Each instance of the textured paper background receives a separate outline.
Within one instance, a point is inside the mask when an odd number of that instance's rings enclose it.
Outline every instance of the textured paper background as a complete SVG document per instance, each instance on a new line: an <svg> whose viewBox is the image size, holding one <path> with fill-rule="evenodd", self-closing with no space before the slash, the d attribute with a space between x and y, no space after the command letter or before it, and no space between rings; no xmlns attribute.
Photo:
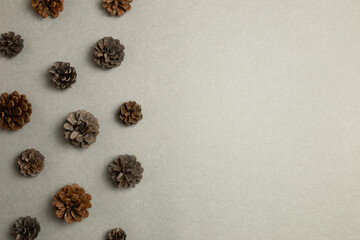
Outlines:
<svg viewBox="0 0 360 240"><path fill-rule="evenodd" d="M100 0L65 0L65 9L57 19L43 19L35 14L28 0L0 0L0 32L15 31L25 38L25 47L19 56L11 60L0 58L0 92L17 90L26 94L33 105L34 112L30 123L18 132L0 132L0 239L10 239L9 228L18 217L30 215L38 218L42 227L38 240L85 239L102 240L109 229L120 226L127 232L129 240L205 240L209 239L294 240L360 240L360 130L359 125L360 103L360 2L356 0L186 0L134 0L131 11L121 18L111 17L100 7ZM57 219L51 207L51 198L61 186L75 182L84 187L93 197L89 218L80 223L68 225ZM86 151L72 147L63 138L61 126L68 113L79 109L90 111L99 119L101 131L96 143ZM119 190L112 186L106 171L108 165L118 154L135 154L145 167L144 179L135 189ZM118 37L126 48L126 56L122 66L107 72L92 64L91 50L96 41L105 36ZM46 167L39 177L23 178L15 169L15 159L20 152L31 146L39 150L46 156ZM57 60L70 61L78 70L78 82L70 89L61 92L50 85L46 71ZM144 118L137 126L126 128L116 120L115 113L122 101L135 100L143 105Z"/></svg>

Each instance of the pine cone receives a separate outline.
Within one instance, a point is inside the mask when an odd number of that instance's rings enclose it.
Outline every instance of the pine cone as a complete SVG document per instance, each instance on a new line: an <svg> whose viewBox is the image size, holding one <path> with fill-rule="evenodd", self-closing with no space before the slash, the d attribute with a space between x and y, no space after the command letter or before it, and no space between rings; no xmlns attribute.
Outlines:
<svg viewBox="0 0 360 240"><path fill-rule="evenodd" d="M0 99L0 127L6 130L10 130L14 131L19 129L23 127L25 123L30 122L30 117L32 113L32 105L28 101L25 94L21 95L15 90L12 94L6 93L1 94Z"/></svg>
<svg viewBox="0 0 360 240"><path fill-rule="evenodd" d="M12 235L16 236L16 240L32 240L36 239L41 229L40 225L36 218L32 218L28 216L26 217L21 217L15 222L13 227L12 230Z"/></svg>
<svg viewBox="0 0 360 240"><path fill-rule="evenodd" d="M15 56L22 51L22 50L24 46L24 41L21 37L20 35L15 35L15 33L13 32L7 32L9 33L5 33L1 34L0 43L0 53L5 56L10 58Z"/></svg>
<svg viewBox="0 0 360 240"><path fill-rule="evenodd" d="M69 140L70 143L76 146L84 148L88 148L90 144L94 143L96 141L96 137L99 133L99 126L97 118L94 117L93 114L84 110L78 110L78 111L70 113L63 126L65 130L64 134L65 138Z"/></svg>
<svg viewBox="0 0 360 240"><path fill-rule="evenodd" d="M51 73L50 80L55 87L61 89L65 89L71 87L71 85L75 83L76 82L77 74L75 68L70 66L70 63L66 62L61 62L57 61L59 62L55 62L49 71L50 75Z"/></svg>
<svg viewBox="0 0 360 240"><path fill-rule="evenodd" d="M109 231L109 232L107 236L107 240L126 240L126 233L120 228L116 228Z"/></svg>
<svg viewBox="0 0 360 240"><path fill-rule="evenodd" d="M98 41L94 47L93 54L94 59L97 64L101 67L105 69L110 69L119 66L123 60L125 55L124 51L125 47L122 45L118 39L114 39L111 37L104 37L104 38Z"/></svg>
<svg viewBox="0 0 360 240"><path fill-rule="evenodd" d="M136 157L133 155L120 155L120 156L110 164L109 170L111 178L116 186L120 188L124 188L135 187L136 184L140 183L140 182L142 178L142 174L144 170L141 166L140 162L136 161Z"/></svg>
<svg viewBox="0 0 360 240"><path fill-rule="evenodd" d="M73 223L74 221L81 222L82 219L89 217L89 212L85 209L91 208L90 200L93 199L91 195L86 193L84 189L77 184L70 185L72 186L66 185L65 187L61 188L59 192L57 192L53 199L52 206L56 211L56 215L59 219L63 219L67 223Z"/></svg>
<svg viewBox="0 0 360 240"><path fill-rule="evenodd" d="M42 15L43 18L45 18L49 15L53 17L54 18L58 17L59 14L62 10L63 12L63 4L64 0L32 0L32 6L37 13L37 14Z"/></svg>
<svg viewBox="0 0 360 240"><path fill-rule="evenodd" d="M115 16L116 15L121 16L126 13L126 12L131 10L130 2L131 4L132 0L131 0L103 0L104 3L102 5L104 9L105 7L111 16Z"/></svg>
<svg viewBox="0 0 360 240"><path fill-rule="evenodd" d="M127 126L132 125L134 125L143 118L141 111L142 110L141 105L138 104L134 101L129 101L124 103L123 103L120 108L118 115L119 115L119 119Z"/></svg>
<svg viewBox="0 0 360 240"><path fill-rule="evenodd" d="M17 164L20 171L24 176L36 176L43 170L44 166L44 156L38 151L34 149L28 149L21 153L21 154L18 158Z"/></svg>

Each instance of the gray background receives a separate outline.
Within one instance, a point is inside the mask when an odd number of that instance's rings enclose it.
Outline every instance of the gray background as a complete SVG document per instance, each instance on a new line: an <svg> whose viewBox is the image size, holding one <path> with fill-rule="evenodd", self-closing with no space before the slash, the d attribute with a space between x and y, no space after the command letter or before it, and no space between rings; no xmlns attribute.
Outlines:
<svg viewBox="0 0 360 240"><path fill-rule="evenodd" d="M360 105L360 1L352 0L136 0L132 3L132 10L120 18L108 16L100 1L65 0L65 9L57 19L43 19L34 13L29 0L0 0L0 32L15 31L25 38L25 47L21 54L11 60L0 58L0 92L17 90L26 94L33 105L31 122L17 132L0 131L0 239L11 239L9 232L12 223L21 216L37 217L43 227L38 240L83 239L102 240L110 228L121 227L127 232L129 240L245 239L338 240L360 239L360 129L359 125ZM52 197L62 186L77 182L93 195L89 219L69 225L56 218L51 206ZM100 133L95 144L86 150L74 148L63 139L61 126L68 113L80 109L90 111L99 119ZM144 179L135 189L121 190L114 188L108 178L107 166L118 154L135 154L145 167ZM102 70L93 63L91 52L94 42L105 36L114 36L125 45L126 57L121 66L110 71ZM50 85L46 71L56 60L69 61L78 70L78 82L70 89L61 92ZM15 166L16 158L21 151L34 147L46 156L45 170L36 179L20 176ZM126 128L116 120L115 114L121 102L134 99L142 105L144 118L138 125Z"/></svg>

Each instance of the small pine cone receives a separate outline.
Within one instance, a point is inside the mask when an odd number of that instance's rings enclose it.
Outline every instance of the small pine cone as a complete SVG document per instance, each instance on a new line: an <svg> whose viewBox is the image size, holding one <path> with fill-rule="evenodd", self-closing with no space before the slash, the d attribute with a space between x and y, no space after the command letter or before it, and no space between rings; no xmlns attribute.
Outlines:
<svg viewBox="0 0 360 240"><path fill-rule="evenodd" d="M7 32L9 33L5 33L1 34L0 43L0 53L5 56L10 58L15 56L22 51L22 50L24 46L24 41L21 37L20 35L16 35L14 32Z"/></svg>
<svg viewBox="0 0 360 240"><path fill-rule="evenodd" d="M34 149L26 149L28 150L23 151L19 157L18 158L17 164L20 171L24 176L36 176L43 170L44 166L44 156L38 151Z"/></svg>
<svg viewBox="0 0 360 240"><path fill-rule="evenodd" d="M32 240L36 239L41 229L40 225L36 218L32 218L28 216L26 217L20 217L14 224L11 232L16 238L16 240Z"/></svg>
<svg viewBox="0 0 360 240"><path fill-rule="evenodd" d="M77 184L70 185L72 186L67 185L60 189L55 195L53 199L52 206L56 211L56 215L59 219L63 219L67 223L73 223L74 221L81 222L83 218L87 218L89 216L89 212L85 209L91 208L90 200L93 199L91 195L86 193L84 189Z"/></svg>
<svg viewBox="0 0 360 240"><path fill-rule="evenodd" d="M98 41L94 47L93 54L94 59L97 64L101 67L105 69L110 69L119 66L123 60L125 55L124 51L125 47L121 44L119 40L111 37L104 37L104 38Z"/></svg>
<svg viewBox="0 0 360 240"><path fill-rule="evenodd" d="M53 85L57 88L62 89L70 88L72 84L76 83L77 74L75 68L70 66L70 63L66 62L61 62L57 61L59 62L55 62L49 71L50 75L50 80Z"/></svg>
<svg viewBox="0 0 360 240"><path fill-rule="evenodd" d="M118 115L120 120L127 126L134 125L143 118L141 111L142 110L141 105L138 104L134 101L129 101L124 103L123 103L120 108Z"/></svg>
<svg viewBox="0 0 360 240"><path fill-rule="evenodd" d="M64 135L66 139L68 139L71 144L83 148L87 148L96 141L96 137L99 133L99 126L97 118L94 117L93 114L84 110L78 110L78 111L70 113L68 117L63 125L64 130L65 128Z"/></svg>
<svg viewBox="0 0 360 240"><path fill-rule="evenodd" d="M15 131L23 127L26 123L30 122L30 117L32 113L32 105L28 101L26 95L21 95L15 90L12 94L6 93L1 94L0 99L0 127L6 130L10 130Z"/></svg>
<svg viewBox="0 0 360 240"><path fill-rule="evenodd" d="M116 186L120 188L124 188L135 187L136 184L140 183L140 182L142 178L142 174L144 170L141 166L140 162L136 161L136 157L133 155L120 155L120 156L110 164L109 169L110 176Z"/></svg>
<svg viewBox="0 0 360 240"><path fill-rule="evenodd" d="M54 18L58 17L59 13L64 10L63 9L64 0L32 0L32 6L37 13L38 14L45 18L49 15Z"/></svg>
<svg viewBox="0 0 360 240"><path fill-rule="evenodd" d="M108 232L107 239L108 240L126 240L126 233L120 228L115 228Z"/></svg>
<svg viewBox="0 0 360 240"><path fill-rule="evenodd" d="M103 2L102 7L106 9L112 17L116 15L121 16L131 9L130 2L131 4L132 0L103 0L104 4Z"/></svg>

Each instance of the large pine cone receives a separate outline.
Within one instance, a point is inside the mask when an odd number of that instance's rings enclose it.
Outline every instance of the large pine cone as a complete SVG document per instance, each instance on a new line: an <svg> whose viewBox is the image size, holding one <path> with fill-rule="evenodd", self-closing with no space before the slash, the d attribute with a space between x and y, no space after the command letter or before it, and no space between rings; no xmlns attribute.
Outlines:
<svg viewBox="0 0 360 240"><path fill-rule="evenodd" d="M78 110L78 111L70 113L63 126L65 130L64 134L65 138L69 140L70 143L76 146L83 148L88 148L90 144L94 143L96 141L96 137L99 133L99 126L97 118L94 117L93 114L84 110Z"/></svg>
<svg viewBox="0 0 360 240"><path fill-rule="evenodd" d="M126 240L126 233L120 228L116 228L109 231L109 232L107 236L107 240Z"/></svg>
<svg viewBox="0 0 360 240"><path fill-rule="evenodd" d="M19 53L20 53L24 46L24 41L21 37L20 35L17 35L13 32L7 32L9 33L5 33L1 34L0 43L0 52L1 54L10 58L17 55Z"/></svg>
<svg viewBox="0 0 360 240"><path fill-rule="evenodd" d="M142 178L142 174L144 170L141 166L140 162L136 161L136 157L133 155L120 155L117 159L112 162L109 167L109 171L111 178L116 186L120 188L124 188L135 187L136 184L140 183L140 182Z"/></svg>
<svg viewBox="0 0 360 240"><path fill-rule="evenodd" d="M49 15L55 18L58 17L59 14L62 10L63 12L63 4L64 0L32 0L32 6L36 12L44 18L45 18Z"/></svg>
<svg viewBox="0 0 360 240"><path fill-rule="evenodd" d="M134 125L143 118L141 111L142 110L141 105L138 104L134 101L130 101L123 103L120 108L118 115L120 120L127 126L132 125Z"/></svg>
<svg viewBox="0 0 360 240"><path fill-rule="evenodd" d="M23 127L25 123L30 122L30 117L32 113L32 105L28 101L25 94L21 95L15 90L12 94L6 93L1 94L0 99L0 127L6 130L10 130L14 131L19 129Z"/></svg>
<svg viewBox="0 0 360 240"><path fill-rule="evenodd" d="M101 67L105 69L110 69L119 66L123 60L125 55L124 51L125 47L121 44L119 40L111 37L104 37L104 38L98 41L94 47L93 54L94 59L97 64Z"/></svg>
<svg viewBox="0 0 360 240"><path fill-rule="evenodd" d="M121 16L131 9L130 2L131 4L132 0L103 0L104 3L102 5L103 7L107 9L107 10L111 16L115 16L116 15Z"/></svg>
<svg viewBox="0 0 360 240"><path fill-rule="evenodd" d="M50 80L55 87L61 89L65 89L71 87L71 85L75 83L76 82L77 74L75 68L70 66L70 63L66 62L61 62L57 61L59 62L55 62L49 71L50 75Z"/></svg>
<svg viewBox="0 0 360 240"><path fill-rule="evenodd" d="M16 238L16 240L32 240L36 239L41 229L40 225L36 218L32 218L28 216L26 217L21 217L15 222L11 232Z"/></svg>
<svg viewBox="0 0 360 240"><path fill-rule="evenodd" d="M85 209L91 208L90 200L93 199L91 195L86 193L84 189L77 184L70 185L72 186L66 185L65 187L61 188L59 192L57 192L53 199L52 206L56 211L56 215L59 219L63 219L67 223L73 223L74 221L81 222L82 219L89 217L89 212Z"/></svg>
<svg viewBox="0 0 360 240"><path fill-rule="evenodd" d="M28 149L21 153L21 154L18 158L17 164L20 171L24 176L36 176L43 170L44 166L44 156L38 151L34 149Z"/></svg>

